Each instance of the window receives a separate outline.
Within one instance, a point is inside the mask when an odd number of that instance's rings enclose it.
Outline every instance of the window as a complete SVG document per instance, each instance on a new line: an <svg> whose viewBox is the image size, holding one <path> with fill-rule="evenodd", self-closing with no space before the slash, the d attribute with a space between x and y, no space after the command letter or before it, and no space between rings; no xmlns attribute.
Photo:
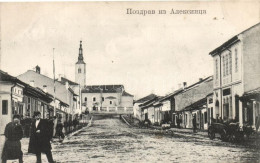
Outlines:
<svg viewBox="0 0 260 163"><path fill-rule="evenodd" d="M102 101L104 101L104 97L102 97Z"/></svg>
<svg viewBox="0 0 260 163"><path fill-rule="evenodd" d="M223 55L223 61L222 59L223 65L223 76L227 75L226 74L225 71L226 73L225 68L225 57Z"/></svg>
<svg viewBox="0 0 260 163"><path fill-rule="evenodd" d="M229 56L229 74L233 73L232 72L232 53L230 51Z"/></svg>
<svg viewBox="0 0 260 163"><path fill-rule="evenodd" d="M85 101L87 101L87 97L85 97Z"/></svg>
<svg viewBox="0 0 260 163"><path fill-rule="evenodd" d="M2 115L7 115L8 113L8 101L6 100L2 100Z"/></svg>
<svg viewBox="0 0 260 163"><path fill-rule="evenodd" d="M110 101L110 104L112 104L112 101Z"/></svg>
<svg viewBox="0 0 260 163"><path fill-rule="evenodd" d="M78 72L79 73L81 73L81 69L79 67Z"/></svg>
<svg viewBox="0 0 260 163"><path fill-rule="evenodd" d="M93 97L93 101L95 102L96 101L96 97Z"/></svg>
<svg viewBox="0 0 260 163"><path fill-rule="evenodd" d="M229 73L228 70L229 72L228 65L229 67L228 62L228 55L226 55L225 59L226 57L226 75L230 74Z"/></svg>
<svg viewBox="0 0 260 163"><path fill-rule="evenodd" d="M238 56L237 49L235 49L235 72L238 72Z"/></svg>

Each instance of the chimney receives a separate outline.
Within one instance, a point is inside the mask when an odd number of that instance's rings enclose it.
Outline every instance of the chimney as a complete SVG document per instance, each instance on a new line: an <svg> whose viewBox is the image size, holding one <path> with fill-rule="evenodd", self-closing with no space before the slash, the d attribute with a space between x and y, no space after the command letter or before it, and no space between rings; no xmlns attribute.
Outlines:
<svg viewBox="0 0 260 163"><path fill-rule="evenodd" d="M199 81L202 81L203 79L204 78L199 78Z"/></svg>
<svg viewBox="0 0 260 163"><path fill-rule="evenodd" d="M43 90L46 94L47 92L47 85L43 85Z"/></svg>
<svg viewBox="0 0 260 163"><path fill-rule="evenodd" d="M34 87L34 80L31 80L30 82L30 86Z"/></svg>
<svg viewBox="0 0 260 163"><path fill-rule="evenodd" d="M183 88L184 90L187 86L187 82L183 82Z"/></svg>
<svg viewBox="0 0 260 163"><path fill-rule="evenodd" d="M37 64L36 69L36 73L40 74L40 68Z"/></svg>

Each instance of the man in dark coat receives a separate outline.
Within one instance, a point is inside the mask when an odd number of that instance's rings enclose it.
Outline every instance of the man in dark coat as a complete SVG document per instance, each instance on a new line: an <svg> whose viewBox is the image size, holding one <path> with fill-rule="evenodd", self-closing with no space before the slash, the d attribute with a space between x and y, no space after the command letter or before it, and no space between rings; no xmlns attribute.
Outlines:
<svg viewBox="0 0 260 163"><path fill-rule="evenodd" d="M197 130L196 117L197 116L193 115L192 124L193 122L193 132L196 133L197 131L195 130Z"/></svg>
<svg viewBox="0 0 260 163"><path fill-rule="evenodd" d="M23 161L23 153L21 149L21 144L20 140L21 140L23 136L23 132L22 127L20 123L20 116L18 115L14 115L13 120L13 122L11 122L6 125L4 134L7 140L5 142L2 154L2 162L5 163L6 163L7 160L10 160L19 159L19 163L22 163Z"/></svg>
<svg viewBox="0 0 260 163"><path fill-rule="evenodd" d="M41 163L41 153L45 153L47 157L48 161L48 162L53 163L53 157L52 157L50 140L52 139L53 130L53 126L49 121L45 119L41 119L41 114L40 112L36 112L34 113L35 119L32 123L31 128L31 133L28 151L28 153L31 153L36 154L37 159L37 163Z"/></svg>

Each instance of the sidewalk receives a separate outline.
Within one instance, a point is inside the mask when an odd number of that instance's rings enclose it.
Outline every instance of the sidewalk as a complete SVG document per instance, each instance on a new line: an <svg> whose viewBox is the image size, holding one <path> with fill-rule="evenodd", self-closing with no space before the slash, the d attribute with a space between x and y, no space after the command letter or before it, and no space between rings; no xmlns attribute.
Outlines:
<svg viewBox="0 0 260 163"><path fill-rule="evenodd" d="M29 138L23 138L21 141L22 148L23 154L23 159L24 163L32 163L36 162L36 156L33 154L29 154L28 152ZM92 118L88 120L87 125L65 136L63 142L67 140L70 137L76 134L87 127L91 126L92 122ZM58 138L53 138L53 141L51 142L52 150L53 152L57 147L60 143L61 143ZM42 161L43 163L47 163L48 162L46 157L45 154L42 154ZM8 160L9 163L18 163L18 160ZM53 155L54 159L55 161L55 155Z"/></svg>

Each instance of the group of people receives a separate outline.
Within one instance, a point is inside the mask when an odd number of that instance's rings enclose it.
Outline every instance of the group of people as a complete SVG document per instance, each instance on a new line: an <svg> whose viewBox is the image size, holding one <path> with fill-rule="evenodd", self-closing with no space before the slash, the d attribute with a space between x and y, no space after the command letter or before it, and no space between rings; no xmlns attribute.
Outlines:
<svg viewBox="0 0 260 163"><path fill-rule="evenodd" d="M28 153L31 153L36 155L37 163L41 163L41 153L45 153L47 157L49 163L54 163L54 162L51 150L52 149L51 144L50 142L53 136L54 129L54 124L53 120L45 119L41 119L41 113L37 111L34 114L35 119L32 121L31 126L29 145L28 149ZM22 127L20 123L20 116L18 115L14 115L13 118L13 122L11 122L6 125L4 134L6 138L2 154L2 162L5 163L9 160L19 159L19 163L23 163L23 153L21 149L21 144L20 140L22 139L23 135L23 131Z"/></svg>

